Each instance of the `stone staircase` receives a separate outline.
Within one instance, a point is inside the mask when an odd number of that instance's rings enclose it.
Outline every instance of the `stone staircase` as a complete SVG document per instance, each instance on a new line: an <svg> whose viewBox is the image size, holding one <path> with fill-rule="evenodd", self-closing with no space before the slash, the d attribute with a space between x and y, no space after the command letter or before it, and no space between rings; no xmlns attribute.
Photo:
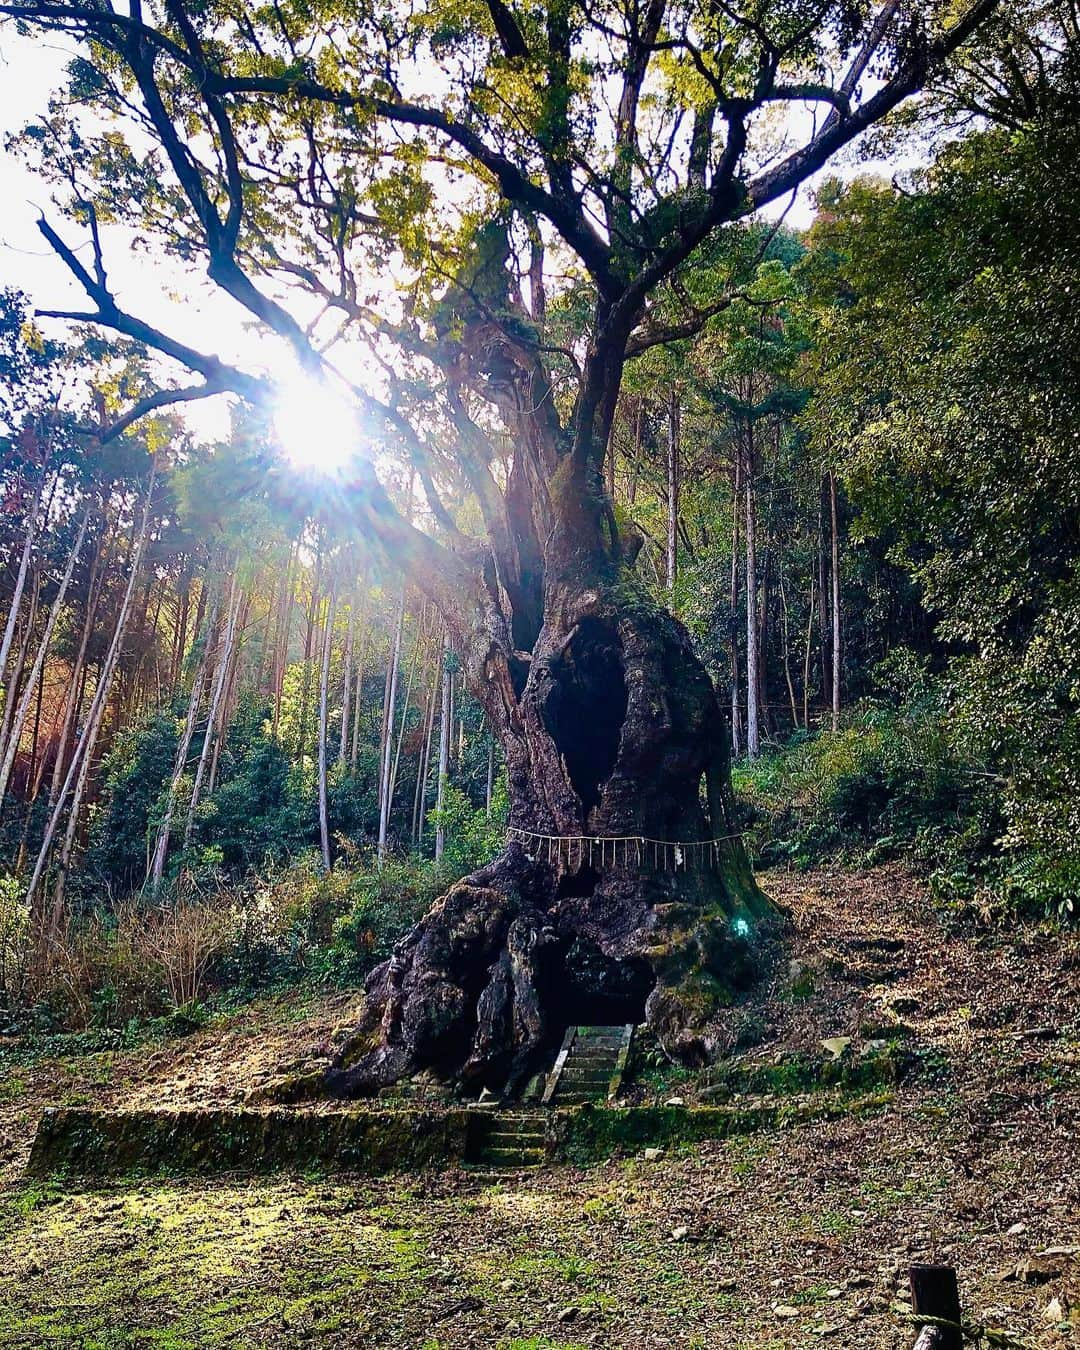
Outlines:
<svg viewBox="0 0 1080 1350"><path fill-rule="evenodd" d="M521 1172L539 1167L545 1158L546 1117L541 1114L511 1113L492 1110L477 1120L473 1126L468 1151L468 1166L484 1172Z"/></svg>
<svg viewBox="0 0 1080 1350"><path fill-rule="evenodd" d="M545 1106L570 1106L614 1098L618 1092L630 1046L634 1026L629 1024L624 1026L573 1026L568 1028L554 1066L548 1078L542 1100Z"/></svg>

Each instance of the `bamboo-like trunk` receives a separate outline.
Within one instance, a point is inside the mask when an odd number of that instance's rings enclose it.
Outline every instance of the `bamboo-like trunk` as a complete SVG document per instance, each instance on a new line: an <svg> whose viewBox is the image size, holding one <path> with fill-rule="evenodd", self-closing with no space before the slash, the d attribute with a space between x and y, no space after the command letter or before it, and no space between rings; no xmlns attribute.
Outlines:
<svg viewBox="0 0 1080 1350"><path fill-rule="evenodd" d="M76 539L68 556L64 573L50 609L29 676L11 722L0 768L0 805L6 796L26 720L34 695L35 687L39 687L48 650L63 607L76 562L84 541L90 515L89 507L82 517Z"/></svg>

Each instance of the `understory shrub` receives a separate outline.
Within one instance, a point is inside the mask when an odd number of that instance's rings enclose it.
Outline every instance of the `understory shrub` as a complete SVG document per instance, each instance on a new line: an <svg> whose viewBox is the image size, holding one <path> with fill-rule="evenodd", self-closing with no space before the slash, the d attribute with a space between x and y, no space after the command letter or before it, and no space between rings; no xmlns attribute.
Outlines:
<svg viewBox="0 0 1080 1350"><path fill-rule="evenodd" d="M1080 891L1080 852L1025 845L1010 832L1009 778L975 755L939 685L897 659L876 672L880 693L847 713L838 731L799 732L784 745L767 747L758 760L737 763L733 777L748 848L757 865L789 864L803 868L826 859L872 864L901 856L927 876L935 893L948 902L971 908L987 921L1020 911L1066 919L1076 916Z"/></svg>
<svg viewBox="0 0 1080 1350"><path fill-rule="evenodd" d="M331 873L324 872L319 854L311 848L235 879L222 847L209 841L192 850L188 866L153 899L135 892L120 901L78 898L62 931L45 939L33 935L20 880L0 875L0 1011L15 1023L52 1031L126 1027L133 1022L180 1014L192 1021L203 1002L245 1000L264 990L308 980L356 984L391 953L395 943L458 877L492 859L503 843L507 810L505 781L497 780L490 816L457 788L448 786L442 811L432 814L429 839L440 824L447 835L444 855L438 862L415 854L386 856L380 867L373 848L357 845L344 833L334 836L338 861ZM230 839L242 833L235 824Z"/></svg>

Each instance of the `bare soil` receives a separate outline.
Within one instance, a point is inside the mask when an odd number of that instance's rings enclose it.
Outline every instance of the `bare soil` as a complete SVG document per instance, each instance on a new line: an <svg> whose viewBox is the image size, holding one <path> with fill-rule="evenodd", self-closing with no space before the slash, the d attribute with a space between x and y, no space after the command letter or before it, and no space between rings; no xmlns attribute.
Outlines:
<svg viewBox="0 0 1080 1350"><path fill-rule="evenodd" d="M943 1259L957 1266L966 1318L1019 1344L1049 1349L1080 1344L1080 936L1034 925L987 933L949 923L902 868L769 875L764 885L792 913L793 943L770 981L730 1017L735 1052L749 1062L781 1062L794 1051L826 1058L821 1041L850 1037L849 1057L882 1040L909 1048L917 1070L883 1094L875 1109L726 1141L491 1182L461 1171L371 1180L340 1175L128 1180L100 1185L30 1182L21 1175L39 1112L47 1104L168 1106L235 1103L265 1080L304 1064L355 1005L355 996L294 994L260 1002L182 1039L92 1054L36 1055L31 1046L0 1043L0 1346L215 1346L500 1347L517 1350L623 1347L910 1347L915 1335L904 1317L906 1268L915 1260ZM634 1088L639 1098L698 1097L704 1078L654 1068Z"/></svg>

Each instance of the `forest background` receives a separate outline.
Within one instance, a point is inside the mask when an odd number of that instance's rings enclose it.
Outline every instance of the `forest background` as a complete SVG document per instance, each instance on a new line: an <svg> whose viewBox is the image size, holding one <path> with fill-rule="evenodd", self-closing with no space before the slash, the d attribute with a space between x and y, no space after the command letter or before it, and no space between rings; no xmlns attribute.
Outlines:
<svg viewBox="0 0 1080 1350"><path fill-rule="evenodd" d="M1009 6L946 77L880 131L864 153L922 162L890 182L867 176L822 184L812 226L734 225L721 231L682 280L700 309L724 298L700 332L641 354L627 369L605 473L617 509L645 535L639 570L686 624L729 708L741 824L760 863L903 858L927 874L941 903L988 922L1030 912L1069 922L1080 881L1080 502L1076 312L1080 33L1069 3ZM160 411L104 444L100 435L136 397L153 397L157 368L146 348L81 329L61 342L15 286L0 296L0 623L0 1006L13 1026L123 1028L150 1017L199 1020L208 1006L287 981L359 981L450 881L496 852L504 837L506 791L497 747L459 678L440 618L352 521L346 485L291 463L272 415L235 407L229 434L207 444L175 413ZM46 118L12 145L64 176L72 150ZM549 301L568 352L583 335L585 291L570 278ZM425 511L414 475L400 469L391 489L402 511ZM471 504L449 503L464 526Z"/></svg>

